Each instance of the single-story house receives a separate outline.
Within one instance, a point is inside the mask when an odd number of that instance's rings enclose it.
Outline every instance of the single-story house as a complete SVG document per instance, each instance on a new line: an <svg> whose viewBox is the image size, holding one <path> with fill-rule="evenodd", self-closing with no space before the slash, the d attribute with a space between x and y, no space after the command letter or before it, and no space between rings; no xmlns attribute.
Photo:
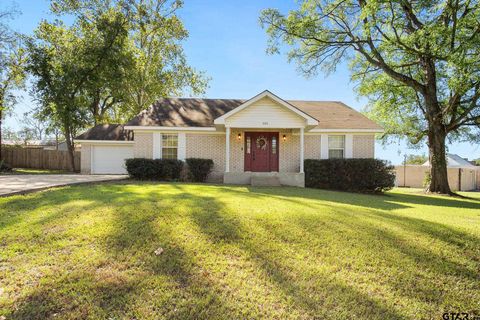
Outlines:
<svg viewBox="0 0 480 320"><path fill-rule="evenodd" d="M447 153L447 171L450 188L455 191L469 191L478 189L480 186L478 182L480 181L480 167L474 165L469 161L455 154ZM421 165L404 165L396 166L396 186L418 188L423 188L426 175L430 172L430 165L429 161L427 161Z"/></svg>
<svg viewBox="0 0 480 320"><path fill-rule="evenodd" d="M251 184L252 180L275 179L282 185L304 186L304 159L353 158L374 158L375 134L384 131L378 124L341 102L327 101L314 101L284 100L267 90L248 100L228 99L166 98L159 100L124 125L99 125L78 136L75 141L81 144L81 172L85 174L114 174L125 173L124 160L128 158L170 158L183 160L187 158L206 158L214 160L214 167L209 180L235 184Z"/></svg>

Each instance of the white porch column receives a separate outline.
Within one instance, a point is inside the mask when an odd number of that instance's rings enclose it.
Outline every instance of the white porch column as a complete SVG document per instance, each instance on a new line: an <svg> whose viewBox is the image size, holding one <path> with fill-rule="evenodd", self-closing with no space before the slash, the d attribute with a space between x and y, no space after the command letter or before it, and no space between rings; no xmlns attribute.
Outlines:
<svg viewBox="0 0 480 320"><path fill-rule="evenodd" d="M225 165L225 172L229 173L230 148L230 127L226 127L226 148Z"/></svg>
<svg viewBox="0 0 480 320"><path fill-rule="evenodd" d="M304 128L302 128L304 127L300 128L300 173L304 173Z"/></svg>

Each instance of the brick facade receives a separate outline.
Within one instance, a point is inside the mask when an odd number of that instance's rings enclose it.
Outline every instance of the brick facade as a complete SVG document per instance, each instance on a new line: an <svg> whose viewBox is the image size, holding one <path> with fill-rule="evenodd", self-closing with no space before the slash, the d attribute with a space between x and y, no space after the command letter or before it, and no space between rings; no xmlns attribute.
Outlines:
<svg viewBox="0 0 480 320"><path fill-rule="evenodd" d="M292 131L288 130L289 131L280 131L279 135L280 140L279 147L279 172L299 172L300 168L300 136L297 134L294 135ZM286 139L283 139L283 135L285 135Z"/></svg>
<svg viewBox="0 0 480 320"><path fill-rule="evenodd" d="M185 152L186 158L205 158L212 159L214 162L212 177L218 180L222 177L225 170L225 135L221 134L195 133L186 133L186 139ZM300 138L298 130L279 130L279 172L284 173L294 173L299 172L300 166ZM245 129L232 129L230 139L230 172L239 173L244 172L244 143ZM134 137L133 153L135 158L153 158L153 132L140 132L136 131ZM370 158L374 157L374 149L375 139L374 135L353 135L353 158ZM304 135L304 159L321 159L321 134ZM85 143L82 147L81 166L81 173L86 174L91 173L91 145ZM239 140L238 136L239 132L241 136ZM286 140L282 139L285 134Z"/></svg>
<svg viewBox="0 0 480 320"><path fill-rule="evenodd" d="M304 139L304 159L321 159L321 135L306 135Z"/></svg>
<svg viewBox="0 0 480 320"><path fill-rule="evenodd" d="M153 133L151 132L140 132L136 131L134 134L134 145L133 149L134 157L137 158L147 158L152 159L153 157Z"/></svg>
<svg viewBox="0 0 480 320"><path fill-rule="evenodd" d="M353 138L353 158L373 158L374 156L375 140L375 136L373 135L354 135Z"/></svg>

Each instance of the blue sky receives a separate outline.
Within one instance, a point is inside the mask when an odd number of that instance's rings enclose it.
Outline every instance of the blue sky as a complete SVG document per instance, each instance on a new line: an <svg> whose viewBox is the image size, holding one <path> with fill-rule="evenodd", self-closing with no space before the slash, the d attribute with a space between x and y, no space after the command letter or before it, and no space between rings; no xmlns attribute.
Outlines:
<svg viewBox="0 0 480 320"><path fill-rule="evenodd" d="M354 91L354 84L350 82L348 68L344 65L340 66L335 73L326 77L322 74L312 79L307 79L297 72L295 64L289 64L285 55L269 55L265 53L267 37L258 22L260 11L265 8L274 7L286 12L295 6L295 0L269 1L251 0L186 0L180 14L190 34L189 38L184 44L189 63L198 69L204 71L211 78L210 86L205 95L210 98L249 98L266 89L271 91L285 99L328 100L342 101L357 110L361 110L366 105L366 99L358 98ZM16 30L30 35L41 19L52 19L48 14L49 0L15 0L16 6L23 13L10 23ZM377 142L376 154L378 158L391 160L394 164L400 163L405 153L427 154L425 145L417 150L409 150L404 143L395 143L384 146ZM466 143L456 143L449 146L449 152L456 153L463 157L480 158L480 146ZM16 114L19 115L35 106L26 94L16 109ZM15 117L11 117L6 120L6 127L18 129L19 124ZM1 0L0 8L13 1Z"/></svg>

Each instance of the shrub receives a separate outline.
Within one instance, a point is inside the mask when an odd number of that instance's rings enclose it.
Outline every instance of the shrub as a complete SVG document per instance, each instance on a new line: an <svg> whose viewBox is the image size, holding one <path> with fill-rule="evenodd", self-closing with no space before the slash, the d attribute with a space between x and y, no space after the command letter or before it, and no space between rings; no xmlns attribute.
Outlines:
<svg viewBox="0 0 480 320"><path fill-rule="evenodd" d="M425 189L429 188L431 181L431 173L428 171L426 172L425 173L423 181L423 185L424 189Z"/></svg>
<svg viewBox="0 0 480 320"><path fill-rule="evenodd" d="M130 177L141 180L151 180L166 181L179 180L180 176L183 166L183 161L170 159L154 159L136 158L131 159L126 159L125 163L127 171Z"/></svg>
<svg viewBox="0 0 480 320"><path fill-rule="evenodd" d="M3 160L0 160L0 172L10 172L12 171L12 167Z"/></svg>
<svg viewBox="0 0 480 320"><path fill-rule="evenodd" d="M195 182L205 182L207 178L213 167L213 160L209 159L193 158L187 158L186 161L188 168L189 174L189 179Z"/></svg>
<svg viewBox="0 0 480 320"><path fill-rule="evenodd" d="M383 192L393 188L395 180L395 173L394 168L389 162L375 159L339 159L317 160L309 159L305 161L305 183L306 187L356 192Z"/></svg>

